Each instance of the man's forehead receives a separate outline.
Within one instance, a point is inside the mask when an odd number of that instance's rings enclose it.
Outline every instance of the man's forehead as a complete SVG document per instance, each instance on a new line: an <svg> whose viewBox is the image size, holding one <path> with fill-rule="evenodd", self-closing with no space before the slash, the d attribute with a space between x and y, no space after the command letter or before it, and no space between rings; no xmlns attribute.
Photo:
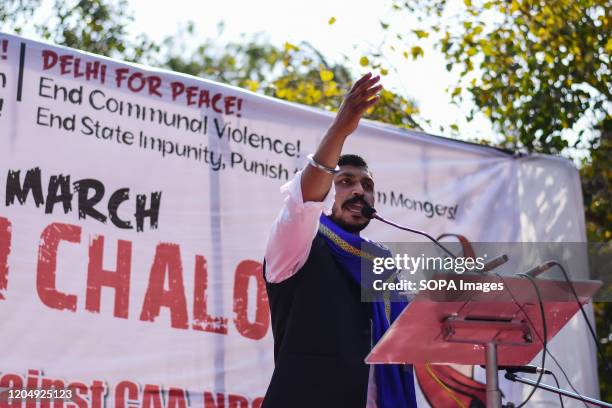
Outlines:
<svg viewBox="0 0 612 408"><path fill-rule="evenodd" d="M340 167L340 171L336 175L336 177L345 176L360 178L360 179L365 178L372 180L372 174L368 168L350 165L344 165Z"/></svg>

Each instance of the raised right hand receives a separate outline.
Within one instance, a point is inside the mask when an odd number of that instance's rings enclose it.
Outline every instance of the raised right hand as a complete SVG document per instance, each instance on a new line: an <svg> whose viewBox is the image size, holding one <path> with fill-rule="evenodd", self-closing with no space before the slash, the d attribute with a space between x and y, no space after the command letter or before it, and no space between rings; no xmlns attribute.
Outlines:
<svg viewBox="0 0 612 408"><path fill-rule="evenodd" d="M380 78L379 74L373 78L371 72L358 79L344 99L333 123L328 133L344 137L349 136L357 127L362 116L366 110L378 102L379 98L377 94L383 87L380 84L376 85Z"/></svg>

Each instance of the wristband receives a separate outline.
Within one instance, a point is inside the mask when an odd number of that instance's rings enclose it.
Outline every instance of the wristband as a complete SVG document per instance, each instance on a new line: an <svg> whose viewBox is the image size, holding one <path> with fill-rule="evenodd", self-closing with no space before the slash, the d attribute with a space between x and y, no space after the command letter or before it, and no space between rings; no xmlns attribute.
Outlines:
<svg viewBox="0 0 612 408"><path fill-rule="evenodd" d="M317 162L314 158L314 154L310 153L307 157L308 163L312 166L319 169L324 171L329 174L334 175L340 171L340 169L338 165L337 164L335 168L331 168L321 164Z"/></svg>

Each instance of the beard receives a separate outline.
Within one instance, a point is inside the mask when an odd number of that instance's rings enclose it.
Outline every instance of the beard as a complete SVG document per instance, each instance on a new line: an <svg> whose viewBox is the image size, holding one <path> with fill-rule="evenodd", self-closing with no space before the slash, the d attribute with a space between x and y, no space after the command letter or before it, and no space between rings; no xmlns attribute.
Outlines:
<svg viewBox="0 0 612 408"><path fill-rule="evenodd" d="M332 214L330 218L339 226L346 231L350 233L356 234L358 233L367 227L371 219L367 219L364 223L360 224L348 223L341 219L336 217Z"/></svg>
<svg viewBox="0 0 612 408"><path fill-rule="evenodd" d="M335 223L347 232L357 234L368 226L370 219L366 218L364 222L361 223L347 222L344 220L337 214L332 213L330 217ZM347 200L342 204L341 209L344 211L348 211L347 207L352 204L361 204L365 207L370 207L363 198L358 196L356 196Z"/></svg>

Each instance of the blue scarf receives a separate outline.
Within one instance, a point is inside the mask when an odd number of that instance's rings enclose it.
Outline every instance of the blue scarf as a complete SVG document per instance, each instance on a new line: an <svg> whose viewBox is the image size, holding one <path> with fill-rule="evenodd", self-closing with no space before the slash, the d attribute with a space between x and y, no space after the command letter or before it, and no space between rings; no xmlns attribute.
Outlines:
<svg viewBox="0 0 612 408"><path fill-rule="evenodd" d="M388 257L392 255L389 250L362 238L358 235L349 233L337 225L328 217L322 214L320 218L319 234L324 238L336 261L349 275L357 285L362 286L361 272L362 262L372 262L372 257ZM394 364L375 364L375 371L378 408L417 408L412 366L405 366ZM377 343L389 327L390 323L387 319L384 302L380 299L371 303L372 309L372 330L373 342ZM400 301L394 298L390 305L390 319L392 323L407 305L407 301ZM367 251L362 250L367 246Z"/></svg>

